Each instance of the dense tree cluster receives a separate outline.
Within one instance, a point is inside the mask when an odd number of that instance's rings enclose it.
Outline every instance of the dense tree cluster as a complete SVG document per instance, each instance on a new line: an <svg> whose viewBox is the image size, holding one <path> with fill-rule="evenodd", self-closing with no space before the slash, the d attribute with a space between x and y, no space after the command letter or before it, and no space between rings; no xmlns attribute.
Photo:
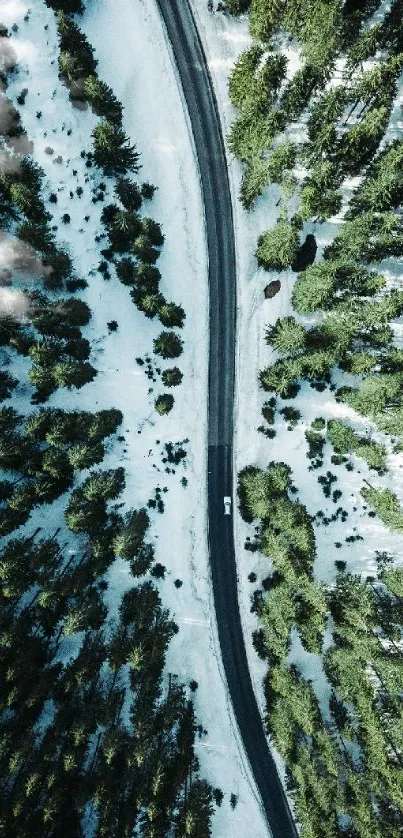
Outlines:
<svg viewBox="0 0 403 838"><path fill-rule="evenodd" d="M0 760L3 780L1 830L6 835L80 836L91 821L94 836L120 836L140 829L145 836L164 835L174 828L177 835L209 836L212 810L212 791L198 776L193 744L195 727L194 711L182 688L172 679L164 696L161 687L166 648L177 628L162 606L158 592L149 581L139 584L124 595L115 627L106 631L102 590L106 583L100 581L100 546L98 540L87 539L85 550L68 559L55 537L46 541L31 537L12 539L4 550L0 567L2 606L0 664L1 674L1 746ZM71 639L74 645L64 663L60 663L60 646ZM114 559L109 540L104 546L104 567ZM77 645L73 638L79 631L84 639Z"/></svg>
<svg viewBox="0 0 403 838"><path fill-rule="evenodd" d="M260 384L270 397L262 411L273 421L276 397L295 398L303 379L321 391L330 386L335 396L388 436L384 442L375 442L369 428L364 436L343 419L315 420L305 433L312 468L321 468L326 440L333 446L332 463L353 468L352 455L364 461L373 472L384 475L389 444L403 434L403 355L394 338L394 323L403 313L403 294L392 276L394 262L403 252L402 209L403 143L398 139L384 141L403 65L401 0L394 0L371 26L365 25L381 3L369 2L250 0L250 28L254 43L236 62L229 84L230 98L239 111L229 137L231 149L245 164L240 200L249 208L269 183L278 184L282 195L278 223L259 239L256 254L259 265L273 272L291 268L299 274L291 292L295 314L280 318L266 330L266 341L276 352L274 363L260 372ZM244 519L259 524L255 547L271 561L271 573L252 600L262 628L254 634L255 649L270 665L265 683L268 731L286 762L288 789L294 801L302 838L366 838L370 836L397 838L402 827L402 738L401 691L402 573L398 567L379 565L378 579L362 579L340 570L330 590L316 582L312 567L315 551L312 523L306 510L295 499L288 466L272 462L266 472L250 465L239 474L239 503ZM337 236L326 246L321 261L299 262L299 231L303 222L321 223L342 210ZM403 510L395 492L367 481L361 490L362 499L387 527L402 532ZM296 633L306 649L321 656L331 695L319 698L297 665L290 665L288 655ZM300 50L303 66L289 79L283 53L283 33L291 35ZM335 477L330 471L318 477L327 498ZM303 115L306 128L297 142L294 122ZM265 60L276 69L265 90ZM332 640L323 650L324 628L332 628ZM355 376L344 384L342 372ZM383 261L392 272L384 276ZM358 176L358 187L347 180ZM349 202L344 207L341 186ZM341 72L335 61L344 59Z"/></svg>
<svg viewBox="0 0 403 838"><path fill-rule="evenodd" d="M133 302L149 319L158 316L164 326L172 328L182 328L186 313L181 306L166 300L159 289L161 275L156 263L159 258L164 239L160 225L150 217L144 217L141 211L144 199L152 198L154 187L146 182L141 188L130 177L140 170L139 155L122 128L122 106L109 86L98 78L93 49L75 21L65 12L72 11L55 2L60 47L59 60L60 76L68 86L72 100L87 102L95 113L102 118L93 130L93 150L87 155L89 164L95 163L105 175L116 177L114 192L117 202L103 207L102 220L108 239L108 247L104 249L105 265L104 276L108 275L108 260L115 265L117 275L121 282L129 287ZM165 394L163 398L165 402L173 400L172 396ZM99 193L98 199L103 201L103 194Z"/></svg>
<svg viewBox="0 0 403 838"><path fill-rule="evenodd" d="M10 271L1 276L17 305L0 318L0 345L10 365L20 355L18 383L6 369L0 372L0 530L4 537L0 559L0 759L2 782L1 835L79 838L90 829L93 836L145 835L209 836L213 804L212 788L199 776L194 750L196 725L193 707L175 676L165 674L165 651L177 629L151 580L140 580L154 568L154 548L145 540L150 521L146 509L123 510L121 496L126 482L123 468L101 468L108 441L122 422L121 412L112 408L94 413L59 408L56 391L61 387L82 387L97 374L88 361L91 345L81 332L92 316L87 304L64 293L85 287L86 281L75 279L70 256L57 245L41 193L43 174L28 156L21 155L0 168L0 232L14 248ZM127 166L136 167L137 155L120 132L121 107L107 87L97 83L93 51L70 18L58 15L63 40L59 69L74 98L86 96L102 119L93 149L98 141L103 168L120 175L116 188L120 217L114 229L116 252L126 252L127 219L137 226L133 239L151 271L163 238L158 224L137 214L143 200L152 197L154 187L146 183L140 188L125 177ZM116 558L126 561L134 582L121 599L116 618L112 622L106 606L107 572ZM30 147L15 113L1 136L2 149L13 149L12 138L22 137L24 150ZM29 518L36 508L47 503L55 534L44 536ZM179 306L161 300L161 322L167 326L181 326L185 314ZM82 11L80 0L49 0L49 6L67 13ZM29 276L29 291L11 285L18 270ZM21 411L7 402L17 384L22 388ZM166 386L180 384L181 372L175 367L166 371ZM112 164L103 145L104 130L116 147ZM35 405L55 394L50 407L29 407L29 392ZM181 342L174 332L168 332L178 343L170 358L181 352ZM8 78L1 79L5 91Z"/></svg>
<svg viewBox="0 0 403 838"><path fill-rule="evenodd" d="M31 359L32 365L29 374L30 383L35 387L32 402L44 402L57 387L80 387L94 378L97 372L89 362L90 346L80 330L90 321L91 312L85 303L72 297L50 298L44 291L61 290L74 291L85 286L87 281L77 279L74 275L72 261L68 253L57 245L51 225L52 216L45 208L41 190L45 174L28 155L15 155L12 142L15 129L4 119L3 136L5 158L0 170L0 181L2 238L10 255L8 270L3 269L2 284L10 288L11 299L15 302L8 313L3 309L0 313L0 345ZM0 381L0 400L8 398L16 383L6 371L2 369ZM14 278L30 279L30 289L12 289ZM23 149L29 149L29 143L17 119L18 137L25 137ZM7 82L6 76L3 83L6 90ZM32 280L37 289L32 291ZM5 108L8 102L4 94Z"/></svg>
<svg viewBox="0 0 403 838"><path fill-rule="evenodd" d="M5 535L27 521L33 509L39 504L50 503L71 487L75 471L87 468L102 460L105 452L103 440L115 431L122 418L118 410L102 411L98 414L80 413L68 413L56 409L40 410L29 415L26 420L11 407L3 407L0 412L0 435L2 443L0 458L0 467L3 471L12 473L12 479L2 479L1 485L0 534Z"/></svg>
<svg viewBox="0 0 403 838"><path fill-rule="evenodd" d="M293 122L311 105L307 126L308 136L296 144L297 155L284 160L283 177L294 167L296 160L309 168L309 174L298 184L299 214L305 221L310 217L325 219L339 211L341 202L338 189L345 177L357 175L370 163L384 134L395 96L403 61L401 31L401 0L395 0L381 23L368 29L367 22L380 4L380 0L370 0L364 3L343 3L339 0L298 0L289 4L281 0L251 0L249 22L253 43L236 61L229 83L230 98L239 111L230 133L230 149L246 164L240 193L244 205L249 208L270 182L274 182L271 160L276 158L278 145L294 140ZM297 42L303 62L302 66L288 79L286 49L276 50L279 32L287 34ZM341 78L329 90L325 87L341 55L345 56L346 65ZM363 61L372 60L372 69L364 69ZM233 13L243 11L234 4Z"/></svg>
<svg viewBox="0 0 403 838"><path fill-rule="evenodd" d="M361 436L344 422L336 419L329 421L327 425L327 436L339 458L333 458L333 462L341 462L348 454L352 453L366 461L370 468L382 475L386 470L386 456L387 452L385 446L370 439L366 436Z"/></svg>
<svg viewBox="0 0 403 838"><path fill-rule="evenodd" d="M67 251L56 244L55 236L50 225L51 216L45 209L40 193L44 175L39 166L29 156L22 156L15 165L5 163L0 169L0 186L1 204L0 217L7 230L14 221L14 234L10 233L6 236L14 253L13 266L20 271L27 269L43 280L45 287L49 289L58 289L63 286L72 291L76 286L71 259ZM12 137L7 129L4 135L6 152L9 143L11 156L13 152Z"/></svg>
<svg viewBox="0 0 403 838"><path fill-rule="evenodd" d="M391 529L403 532L403 510L399 503L397 496L390 489L377 489L371 486L361 488L361 494L366 502L374 509L382 521Z"/></svg>
<svg viewBox="0 0 403 838"><path fill-rule="evenodd" d="M324 383L331 381L332 369L337 365L347 372L360 375L362 379L358 386L341 386L337 393L337 398L344 401L364 416L369 416L383 431L399 435L403 432L402 417L403 370L401 351L393 346L393 332L390 323L403 313L403 296L400 290L385 291L385 276L374 270L368 262L395 257L401 250L400 220L397 213L378 214L370 221L367 214L360 211L358 198L339 234L325 251L323 260L310 266L299 275L293 291L293 304L299 314L318 313L317 325L304 329L292 316L281 319L267 332L267 341L281 353L281 357L272 366L261 372L261 383L264 388L285 395L295 391L301 378ZM371 193L371 184L377 181L379 168L389 152L384 150L362 183L358 194L367 195ZM394 142L392 159L401 148ZM398 172L395 179L400 180Z"/></svg>
<svg viewBox="0 0 403 838"><path fill-rule="evenodd" d="M402 656L399 644L403 619L402 570L381 562L379 581L363 580L340 571L335 586L327 590L312 579L312 563L315 553L313 530L305 508L289 496L292 489L289 467L282 463L270 463L266 472L249 465L239 475L239 496L241 512L246 521L259 523L258 549L271 560L271 574L265 581L265 593L254 598L254 606L262 627L253 637L258 653L270 663L265 685L268 731L286 762L288 790L293 799L302 838L365 838L369 835L397 838L401 831L403 766L401 758L402 722L400 697ZM292 634L297 631L306 649L323 655L323 664L330 688L330 701L322 696L320 704L311 684L288 658ZM332 644L322 653L324 629L330 615L334 626ZM390 510L393 503L385 498L378 501ZM367 501L375 504L375 496L366 496Z"/></svg>
<svg viewBox="0 0 403 838"><path fill-rule="evenodd" d="M309 652L320 652L324 625L325 603L321 587L313 580L313 563L315 556L315 543L311 519L303 505L288 496L292 485L289 467L284 463L271 463L266 472L250 466L240 472L238 489L241 512L245 520L261 519L261 527L257 544L262 553L271 558L275 572L272 581L270 594L259 606L259 616L264 628L266 648L265 655L272 663L282 660L289 650L291 626L297 624L303 642Z"/></svg>

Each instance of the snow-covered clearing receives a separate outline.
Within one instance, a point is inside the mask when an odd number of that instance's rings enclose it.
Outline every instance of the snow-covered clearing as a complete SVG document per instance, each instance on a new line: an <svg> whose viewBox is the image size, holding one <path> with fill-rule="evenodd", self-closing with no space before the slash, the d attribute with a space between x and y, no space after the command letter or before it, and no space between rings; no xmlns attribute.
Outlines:
<svg viewBox="0 0 403 838"><path fill-rule="evenodd" d="M353 457L354 471L349 472L342 466L334 467L329 460L333 450L328 442L325 447L323 468L309 472L305 431L316 417L353 419L357 431L371 433L374 440L384 442L384 435L373 433L370 425L346 406L335 402L334 393L319 393L304 383L296 401L278 399L278 409L288 405L298 408L303 416L293 430L288 430L288 423L277 414L274 440L267 439L256 429L265 422L261 414L262 403L269 397L258 386L258 371L274 362L276 356L264 340L265 327L291 312L291 294L296 275L290 270L281 273L281 290L273 299L265 300L263 288L274 276L259 268L253 255L259 234L275 225L279 212L277 187L270 187L247 214L238 199L243 165L228 152L229 172L233 198L237 253L237 364L234 475L248 463L265 468L271 460L284 460L291 466L299 498L312 515L321 510L328 519L339 505L349 513L345 524L339 519L327 525L315 525L317 548L316 577L331 584L336 572L335 559L343 560L351 572L367 575L376 573L375 551L387 551L399 558L402 551L402 536L389 531L377 518L370 518L359 492L365 478L376 486L388 486L403 501L403 460L401 455L388 456L389 475L380 478L361 460ZM217 97L224 133L228 133L236 113L229 100L227 85L231 68L241 52L251 44L246 16L236 19L217 12L209 13L206 0L190 0L202 39ZM271 571L264 556L243 550L246 537L252 530L236 513L235 519L240 605L249 664L257 697L264 712L262 681L266 668L253 649L251 635L257 624L256 616L250 613L251 586L247 575L255 571L258 585ZM326 713L328 686L318 657L303 652L298 636L295 632L290 657L305 677L312 679L314 689ZM336 234L341 215L322 225L306 224L302 233L301 242L307 233L314 232L318 243L318 259L324 247ZM338 479L333 488L342 489L343 494L336 504L325 497L316 477L327 470L337 474ZM393 109L386 138L392 140L403 128L399 96ZM402 279L401 266L396 261L380 265L387 278ZM289 71L293 72L298 65L298 56L292 48L289 54ZM346 543L346 537L362 535L363 539ZM378 16L385 13L388 4L384 3L378 12ZM297 129L299 137L304 130L302 123ZM280 772L284 776L281 760L277 760ZM399 332L400 322L394 327ZM346 189L345 199L351 193Z"/></svg>
<svg viewBox="0 0 403 838"><path fill-rule="evenodd" d="M103 180L107 181L106 199L111 200L112 182L87 167L79 152L91 149L91 132L98 119L89 111L74 110L57 75L56 19L41 0L13 0L1 4L1 16L6 26L18 25L11 38L18 55L19 71L9 85L8 94L14 101L22 88L29 87L25 105L20 107L22 123L34 145L34 157L46 174L46 197L56 192L58 204L50 204L58 230L59 241L67 243L78 274L90 282L82 296L92 309L92 320L83 332L93 346L91 361L99 372L94 382L77 391L60 390L49 399L49 405L92 410L115 407L123 411L122 443L113 439L102 467L125 466L126 488L123 498L126 508L144 506L158 485L169 490L163 494L165 514L152 513L150 539L156 544L156 560L167 566L166 578L158 584L165 607L169 607L180 628L168 651L167 670L186 683L193 677L200 685L194 696L198 719L207 732L196 742L202 775L226 793L212 827L216 838L225 838L230 833L262 838L268 831L236 730L218 652L206 541L206 439L208 304L207 269L202 206L197 167L177 81L154 0L89 0L81 25L95 49L100 77L110 84L125 107L124 128L143 156L140 177L159 186L153 201L143 209L161 223L166 239L159 265L162 273L161 289L167 299L183 304L187 316L183 332L185 347L178 363L184 374L183 385L174 391L175 405L170 415L161 417L153 411L153 401L162 388L152 384L134 358L152 353L152 340L161 329L160 323L148 321L132 304L128 290L114 277L106 282L97 270L104 241L96 242L102 205L92 203L93 187ZM107 573L109 585L105 598L113 618L123 593L133 582L128 566L118 559ZM164 443L189 439L187 462L168 475L162 462ZM67 498L63 497L50 507L39 508L27 527L42 526L44 535L55 530ZM17 389L12 404L22 411L29 408L30 387ZM228 803L231 792L240 798L234 812ZM106 323L116 319L119 329L109 335ZM60 222L65 212L71 216L70 225ZM63 652L67 656L73 653L72 641ZM169 366L169 362L153 361L154 366ZM188 479L187 488L181 485L182 475ZM175 579L183 580L180 589L174 586ZM63 530L62 541L72 535ZM77 186L83 189L82 197L77 196ZM10 372L16 365L10 356Z"/></svg>

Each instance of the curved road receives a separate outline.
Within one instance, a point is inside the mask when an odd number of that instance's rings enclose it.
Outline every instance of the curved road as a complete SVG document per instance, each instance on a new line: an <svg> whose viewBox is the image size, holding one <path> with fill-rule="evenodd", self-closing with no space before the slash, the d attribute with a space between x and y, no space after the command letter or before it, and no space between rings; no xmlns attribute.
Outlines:
<svg viewBox="0 0 403 838"><path fill-rule="evenodd" d="M232 517L223 517L223 495L232 495L233 477L233 421L235 366L236 272L235 248L231 200L225 152L218 111L206 60L188 0L156 0L172 46L190 117L199 164L205 210L209 264L210 313L208 493L209 545L215 607L222 658L236 719L261 798L273 838L295 838L297 832L266 739L249 672L238 605L236 566Z"/></svg>

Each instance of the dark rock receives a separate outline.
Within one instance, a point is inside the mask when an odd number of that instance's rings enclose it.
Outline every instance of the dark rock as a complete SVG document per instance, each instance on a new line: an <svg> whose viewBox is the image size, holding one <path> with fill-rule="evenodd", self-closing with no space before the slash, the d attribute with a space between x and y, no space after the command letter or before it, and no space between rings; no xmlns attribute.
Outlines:
<svg viewBox="0 0 403 838"><path fill-rule="evenodd" d="M274 297L280 290L281 288L281 284L280 280L273 280L266 286L264 290L264 294L266 299L270 299Z"/></svg>
<svg viewBox="0 0 403 838"><path fill-rule="evenodd" d="M305 241L298 250L296 256L294 263L292 265L292 270L296 272L300 272L304 270L314 262L315 260L317 249L317 245L315 237L313 234L307 234Z"/></svg>

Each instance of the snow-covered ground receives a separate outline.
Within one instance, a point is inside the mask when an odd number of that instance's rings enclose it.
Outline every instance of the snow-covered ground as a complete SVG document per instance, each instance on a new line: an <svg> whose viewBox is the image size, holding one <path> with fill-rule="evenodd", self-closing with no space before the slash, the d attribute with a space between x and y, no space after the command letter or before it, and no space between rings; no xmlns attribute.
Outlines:
<svg viewBox="0 0 403 838"><path fill-rule="evenodd" d="M183 304L187 316L182 335L186 344L178 364L185 375L182 386L174 390L175 407L169 416L160 417L153 410L153 400L163 388L150 382L134 358L152 353L152 340L161 329L160 323L148 321L132 304L128 290L114 278L106 282L97 270L104 241L95 242L102 205L91 203L93 186L106 179L86 168L80 152L91 148L91 132L98 119L89 111L74 110L58 78L55 17L41 0L9 0L1 5L1 17L6 25L19 27L11 33L20 69L7 90L14 101L22 88L29 87L25 105L19 107L23 124L34 145L34 156L46 173L46 198L55 191L58 204L50 205L58 230L58 240L67 243L78 274L88 279L89 287L81 294L91 307L93 318L83 333L93 344L92 362L99 372L95 381L76 392L59 390L48 402L70 409L98 410L112 406L121 409L124 419L120 430L125 442L112 441L102 467L125 466L127 481L123 499L128 508L145 505L157 486L169 489L163 495L165 514L152 513L151 540L156 544L156 559L167 567L166 579L158 583L164 605L170 608L180 628L168 651L167 670L186 683L193 678L200 684L194 696L198 719L207 732L196 742L202 775L224 791L225 798L214 819L213 831L215 838L225 838L230 833L260 838L267 835L267 828L236 730L219 657L211 590L206 535L206 445L208 294L203 212L196 161L176 77L154 0L89 0L81 25L95 49L100 77L111 85L125 107L124 128L143 156L140 177L159 186L153 202L144 205L144 212L161 222L166 239L159 265L162 273L161 289L167 299ZM113 618L123 593L133 582L127 565L118 559L108 572L107 603ZM168 475L162 460L165 442L187 440L187 461ZM37 511L44 535L60 517L65 498ZM29 407L29 388L19 388L13 401L21 410ZM119 331L109 334L106 323L116 319ZM231 793L238 795L238 804L233 812L228 801ZM68 211L72 223L64 225L60 219ZM107 195L111 201L112 183L107 180ZM153 366L170 366L153 358ZM77 197L76 187L83 187L82 197ZM174 586L175 579L183 580L180 589ZM186 488L180 482L184 475L189 482Z"/></svg>

